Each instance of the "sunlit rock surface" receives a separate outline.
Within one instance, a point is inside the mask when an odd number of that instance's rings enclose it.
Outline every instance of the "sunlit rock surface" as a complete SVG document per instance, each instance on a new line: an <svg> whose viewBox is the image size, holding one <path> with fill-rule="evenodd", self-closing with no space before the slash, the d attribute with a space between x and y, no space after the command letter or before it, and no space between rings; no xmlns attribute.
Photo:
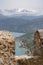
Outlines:
<svg viewBox="0 0 43 65"><path fill-rule="evenodd" d="M30 56L25 55L21 56L18 57L18 56L15 57L16 61L17 64L20 65L43 65L43 57L37 56Z"/></svg>
<svg viewBox="0 0 43 65"><path fill-rule="evenodd" d="M43 65L43 56L31 56L25 55L19 56L15 56L15 40L11 33L7 31L0 31L0 65ZM18 51L18 53L19 53L19 52Z"/></svg>
<svg viewBox="0 0 43 65"><path fill-rule="evenodd" d="M14 38L10 32L6 31L0 31L0 65L9 65L13 63L12 59L10 57L14 55L15 55L15 42Z"/></svg>
<svg viewBox="0 0 43 65"><path fill-rule="evenodd" d="M34 35L34 55L42 56L43 58L43 29L40 29L36 31Z"/></svg>

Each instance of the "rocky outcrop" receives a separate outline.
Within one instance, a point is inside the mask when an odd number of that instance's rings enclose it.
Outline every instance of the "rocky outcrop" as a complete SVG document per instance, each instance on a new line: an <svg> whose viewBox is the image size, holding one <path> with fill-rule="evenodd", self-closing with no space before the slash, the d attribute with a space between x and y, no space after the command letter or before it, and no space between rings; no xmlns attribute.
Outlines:
<svg viewBox="0 0 43 65"><path fill-rule="evenodd" d="M9 65L13 62L10 57L14 55L15 55L15 41L13 37L10 32L6 31L0 31L0 65Z"/></svg>
<svg viewBox="0 0 43 65"><path fill-rule="evenodd" d="M12 58L15 63L14 65L43 65L43 57L39 56L31 56L24 55L20 56L15 56L15 60L14 57Z"/></svg>
<svg viewBox="0 0 43 65"><path fill-rule="evenodd" d="M43 65L43 58L42 57L34 56L20 56L22 57L18 57L17 61L18 65Z"/></svg>
<svg viewBox="0 0 43 65"><path fill-rule="evenodd" d="M34 55L43 56L43 29L40 29L36 31L34 35Z"/></svg>
<svg viewBox="0 0 43 65"><path fill-rule="evenodd" d="M0 31L0 65L43 65L43 56L29 56L25 55L19 56L15 56L15 41L11 33L7 31Z"/></svg>

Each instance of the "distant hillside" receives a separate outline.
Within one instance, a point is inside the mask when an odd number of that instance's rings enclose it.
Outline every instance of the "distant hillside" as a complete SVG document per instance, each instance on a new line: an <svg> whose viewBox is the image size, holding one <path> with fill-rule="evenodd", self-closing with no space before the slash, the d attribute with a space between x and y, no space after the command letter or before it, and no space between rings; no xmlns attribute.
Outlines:
<svg viewBox="0 0 43 65"><path fill-rule="evenodd" d="M26 47L28 50L28 54L29 52L33 53L34 44L33 46L33 44L34 40L33 42L34 38L34 33L33 32L31 33L27 33L21 36L22 37L15 38L20 41L21 41L21 47Z"/></svg>
<svg viewBox="0 0 43 65"><path fill-rule="evenodd" d="M14 32L14 31L17 32L25 32L25 33L34 31L38 29L43 28L43 16L38 16L34 18L33 16L33 20L30 16L30 20L28 15L26 19L25 15L24 17L20 16L22 17L5 17L0 19L0 30L8 30Z"/></svg>

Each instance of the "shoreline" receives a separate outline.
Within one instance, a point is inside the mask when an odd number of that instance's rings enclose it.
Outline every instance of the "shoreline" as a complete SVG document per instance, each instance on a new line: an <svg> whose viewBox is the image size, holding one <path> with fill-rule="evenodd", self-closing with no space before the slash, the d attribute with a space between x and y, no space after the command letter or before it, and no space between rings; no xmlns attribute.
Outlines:
<svg viewBox="0 0 43 65"><path fill-rule="evenodd" d="M22 41L18 41L20 42L20 46L19 47L24 49L25 50L25 54L30 56L31 55L32 55L31 51L25 46L23 45Z"/></svg>
<svg viewBox="0 0 43 65"><path fill-rule="evenodd" d="M29 52L29 51L27 47L22 44L22 41L20 41L20 45L19 48L23 48L25 50L25 54L27 54L28 56Z"/></svg>

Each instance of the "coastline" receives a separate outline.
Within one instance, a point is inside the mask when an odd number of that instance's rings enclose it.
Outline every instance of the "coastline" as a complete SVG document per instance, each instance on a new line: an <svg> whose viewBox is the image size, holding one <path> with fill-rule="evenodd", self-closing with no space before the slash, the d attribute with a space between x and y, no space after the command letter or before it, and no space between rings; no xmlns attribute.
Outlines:
<svg viewBox="0 0 43 65"><path fill-rule="evenodd" d="M32 54L29 49L25 46L23 45L22 41L18 41L20 42L20 44L19 48L23 48L25 52L25 54L29 56L32 55Z"/></svg>
<svg viewBox="0 0 43 65"><path fill-rule="evenodd" d="M25 46L23 45L22 41L18 41L20 42L20 44L19 48L23 48L25 52L25 54L29 55L29 49Z"/></svg>

